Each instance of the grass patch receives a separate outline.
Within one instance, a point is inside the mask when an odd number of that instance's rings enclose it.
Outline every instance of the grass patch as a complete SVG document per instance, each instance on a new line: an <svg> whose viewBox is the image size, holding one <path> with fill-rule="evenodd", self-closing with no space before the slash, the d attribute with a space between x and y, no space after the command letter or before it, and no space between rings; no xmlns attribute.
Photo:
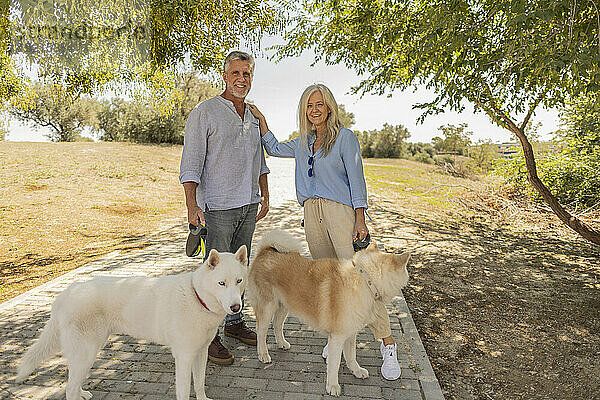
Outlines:
<svg viewBox="0 0 600 400"><path fill-rule="evenodd" d="M156 146L121 143L35 143L0 142L0 223L3 227L0 243L0 301L8 299L117 249L132 249L145 245L139 241L166 219L184 218L186 214L183 193L178 177L181 146Z"/></svg>

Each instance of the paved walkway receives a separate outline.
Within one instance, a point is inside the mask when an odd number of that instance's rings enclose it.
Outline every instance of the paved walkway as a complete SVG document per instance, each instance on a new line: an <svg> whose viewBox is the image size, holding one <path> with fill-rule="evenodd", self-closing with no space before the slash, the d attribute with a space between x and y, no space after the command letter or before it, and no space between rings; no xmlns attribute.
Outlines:
<svg viewBox="0 0 600 400"><path fill-rule="evenodd" d="M122 254L113 252L100 260L90 263L0 305L0 399L50 399L63 398L67 372L63 357L56 357L38 368L30 378L22 384L14 383L16 365L24 350L33 343L49 316L50 305L56 295L72 282L86 280L96 276L155 276L186 271L197 266L198 260L187 258L183 252L186 233L184 221L172 221L171 226L148 239L154 244L141 250ZM255 348L226 337L224 341L236 357L233 365L222 367L209 363L206 381L207 395L215 399L252 399L305 400L334 398L325 394L326 365L320 354L327 340L324 336L314 332L291 316L285 325L286 337L293 347L287 351L275 349L270 352L274 363L264 365L258 361ZM355 378L344 364L340 369L341 399L423 399L428 400L443 399L439 385L424 349L404 298L400 294L390 307L393 337L398 341L398 356L402 369L402 378L396 381L385 381L379 374L380 359L379 346L367 328L359 334L357 357L360 364L369 370L370 376L366 381ZM122 399L175 399L174 382L174 361L168 348L122 335L113 335L100 354L83 389L92 391L95 400ZM284 229L302 237L299 207L291 203L273 208L264 222L258 224L254 243L258 241L267 229ZM251 307L246 307L248 325L255 327ZM269 342L273 347L274 339L270 329Z"/></svg>

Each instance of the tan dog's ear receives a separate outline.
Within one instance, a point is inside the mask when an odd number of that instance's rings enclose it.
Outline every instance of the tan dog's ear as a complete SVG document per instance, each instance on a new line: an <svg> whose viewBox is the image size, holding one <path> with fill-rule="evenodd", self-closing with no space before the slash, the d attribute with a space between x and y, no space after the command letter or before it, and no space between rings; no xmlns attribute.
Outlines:
<svg viewBox="0 0 600 400"><path fill-rule="evenodd" d="M244 244L243 246L242 244L235 254L235 258L242 264L246 267L248 263L247 248Z"/></svg>
<svg viewBox="0 0 600 400"><path fill-rule="evenodd" d="M207 268L210 269L214 269L220 261L220 256L218 252L214 249L211 249L211 250L208 257L206 261Z"/></svg>
<svg viewBox="0 0 600 400"><path fill-rule="evenodd" d="M375 242L371 242L367 248L366 250L371 251L377 250L377 246Z"/></svg>
<svg viewBox="0 0 600 400"><path fill-rule="evenodd" d="M398 265L402 267L405 267L407 264L410 257L410 253L408 252L406 252L396 256Z"/></svg>

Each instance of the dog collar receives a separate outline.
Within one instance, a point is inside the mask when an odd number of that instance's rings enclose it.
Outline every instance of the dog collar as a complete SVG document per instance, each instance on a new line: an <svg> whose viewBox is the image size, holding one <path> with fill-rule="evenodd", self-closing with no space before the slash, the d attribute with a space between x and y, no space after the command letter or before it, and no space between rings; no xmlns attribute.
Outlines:
<svg viewBox="0 0 600 400"><path fill-rule="evenodd" d="M381 295L380 294L368 273L361 267L357 265L353 263L353 264L355 268L361 275L366 282L374 297L377 300L381 299Z"/></svg>
<svg viewBox="0 0 600 400"><path fill-rule="evenodd" d="M207 306L204 302L200 297L196 291L194 287L194 293L195 293L197 298L203 307L210 312L212 312Z"/></svg>

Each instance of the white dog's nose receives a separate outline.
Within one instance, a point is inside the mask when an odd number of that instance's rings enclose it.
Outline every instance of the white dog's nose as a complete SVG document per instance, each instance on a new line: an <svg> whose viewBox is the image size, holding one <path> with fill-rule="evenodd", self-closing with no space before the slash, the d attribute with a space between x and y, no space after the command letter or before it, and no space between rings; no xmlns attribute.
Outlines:
<svg viewBox="0 0 600 400"><path fill-rule="evenodd" d="M231 311L235 313L239 312L240 308L241 308L240 304L235 304L230 306Z"/></svg>

